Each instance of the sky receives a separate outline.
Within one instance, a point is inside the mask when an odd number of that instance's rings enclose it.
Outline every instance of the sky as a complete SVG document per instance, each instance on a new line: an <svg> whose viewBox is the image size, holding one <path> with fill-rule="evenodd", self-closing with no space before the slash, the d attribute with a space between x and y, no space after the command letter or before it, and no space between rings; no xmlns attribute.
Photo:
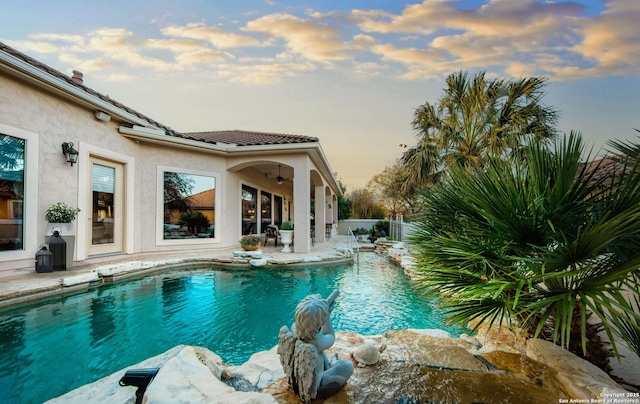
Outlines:
<svg viewBox="0 0 640 404"><path fill-rule="evenodd" d="M75 69L84 73L84 84L178 131L185 132L237 129L318 137L331 166L348 191L365 186L371 178L396 161L404 150L399 145L416 146L417 139L411 123L415 109L426 103L435 104L442 95L447 75L463 70L472 75L482 70L491 78L515 79L538 76L547 78L542 103L559 111L558 129L560 133L581 132L588 147L596 153L611 139L639 141L640 113L640 0L539 1L535 0L431 0L307 1L251 0L245 1L189 0L109 0L0 0L0 41L70 76Z"/></svg>

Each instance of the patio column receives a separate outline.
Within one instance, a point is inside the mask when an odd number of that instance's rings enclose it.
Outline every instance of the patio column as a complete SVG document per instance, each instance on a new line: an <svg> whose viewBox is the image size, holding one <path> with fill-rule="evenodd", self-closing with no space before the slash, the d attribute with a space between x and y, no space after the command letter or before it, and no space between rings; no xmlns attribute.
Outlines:
<svg viewBox="0 0 640 404"><path fill-rule="evenodd" d="M315 243L323 243L326 241L325 238L326 231L325 230L326 223L330 222L331 219L327 220L326 212L326 208L325 187L322 185L315 187L315 210L314 214L315 220Z"/></svg>
<svg viewBox="0 0 640 404"><path fill-rule="evenodd" d="M302 162L294 163L293 193L294 209L294 244L293 248L296 253L309 253L311 249L310 242L310 198L311 194L310 183L310 174L308 161L306 159Z"/></svg>

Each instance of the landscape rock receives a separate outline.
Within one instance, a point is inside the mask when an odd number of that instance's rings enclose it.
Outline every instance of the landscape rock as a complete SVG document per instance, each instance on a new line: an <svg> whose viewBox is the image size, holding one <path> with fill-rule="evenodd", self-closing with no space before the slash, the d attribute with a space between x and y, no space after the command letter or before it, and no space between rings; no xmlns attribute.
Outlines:
<svg viewBox="0 0 640 404"><path fill-rule="evenodd" d="M546 403L574 399L601 400L601 394L617 394L625 391L602 371L580 358L546 341L532 339L527 345L527 355L503 349L490 350L480 344L480 338L467 336L453 338L438 330L388 331L381 335L364 336L351 332L337 332L335 344L326 352L330 357L335 351L341 359L351 359L354 351L365 342L387 347L380 355L379 362L373 366L357 367L345 387L333 396L323 400L314 400L314 404L328 404L381 402L388 403L454 402L458 403L491 402L522 402L525 396L527 404ZM252 355L248 361L239 366L224 365L218 356L204 348L180 346L131 368L160 367L159 372L147 391L145 399L149 403L169 402L244 403L300 403L299 398L290 390L277 353L277 347ZM118 386L118 381L127 370L126 369L50 401L54 403L79 403L92 402L131 403L135 388Z"/></svg>
<svg viewBox="0 0 640 404"><path fill-rule="evenodd" d="M61 281L62 286L67 287L88 283L95 282L99 281L99 277L97 273L93 272L89 272L87 273L79 274L75 275L65 276Z"/></svg>
<svg viewBox="0 0 640 404"><path fill-rule="evenodd" d="M268 261L268 259L264 258L260 259L253 259L249 261L249 264L254 267L263 267L267 265Z"/></svg>

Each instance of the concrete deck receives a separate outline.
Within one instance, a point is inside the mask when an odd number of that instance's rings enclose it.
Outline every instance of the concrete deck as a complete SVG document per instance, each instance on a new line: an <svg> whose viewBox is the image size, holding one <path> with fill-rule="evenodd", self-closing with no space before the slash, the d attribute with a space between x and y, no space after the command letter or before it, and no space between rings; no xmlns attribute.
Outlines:
<svg viewBox="0 0 640 404"><path fill-rule="evenodd" d="M0 271L0 308L35 300L40 298L84 289L117 277L136 276L149 272L159 271L174 266L184 266L192 263L197 264L209 263L223 267L249 267L249 257L243 260L234 258L234 251L243 251L239 247L215 250L207 249L188 251L175 251L170 253L118 255L103 258L97 263L88 264L78 263L64 271L55 271L51 273L36 273L35 267L4 271ZM310 253L281 253L282 245L274 246L273 240L268 241L267 246L261 246L262 255L278 262L282 266L293 265L302 263L312 265L338 262L341 257L335 252L355 246L355 242L349 243L348 236L338 235L328 239L325 243L316 243L312 248ZM359 244L361 250L373 251L373 244Z"/></svg>

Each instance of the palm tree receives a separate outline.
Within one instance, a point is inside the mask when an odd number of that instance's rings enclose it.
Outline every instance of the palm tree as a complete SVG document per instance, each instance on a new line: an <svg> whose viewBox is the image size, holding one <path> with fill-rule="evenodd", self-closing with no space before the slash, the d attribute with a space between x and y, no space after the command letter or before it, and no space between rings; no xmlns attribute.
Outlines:
<svg viewBox="0 0 640 404"><path fill-rule="evenodd" d="M25 141L11 136L0 134L0 168L4 170L23 170L25 146Z"/></svg>
<svg viewBox="0 0 640 404"><path fill-rule="evenodd" d="M413 127L418 133L419 140L417 146L406 151L401 161L409 168L405 188L418 189L437 181L440 171L458 166L471 167L483 165L488 159L497 157L504 158L519 150L531 138L549 139L557 134L553 128L557 120L556 111L541 104L542 92L546 79L541 77L525 78L517 81L489 80L482 71L470 79L466 72L461 71L446 78L447 87L438 104L433 105L426 103L418 108L414 113Z"/></svg>
<svg viewBox="0 0 640 404"><path fill-rule="evenodd" d="M410 239L417 258L421 286L428 295L438 296L450 322L467 326L472 319L479 324L515 324L537 336L549 326L553 339L566 348L574 338L587 356L588 312L597 317L612 343L614 334L626 318L640 318L621 290L637 293L640 280L637 276L640 263L640 171L637 166L601 178L579 161L584 149L580 134L572 133L552 148L541 140L534 140L510 159L489 158L482 168L454 167L439 185L424 192L423 201L426 209Z"/></svg>

